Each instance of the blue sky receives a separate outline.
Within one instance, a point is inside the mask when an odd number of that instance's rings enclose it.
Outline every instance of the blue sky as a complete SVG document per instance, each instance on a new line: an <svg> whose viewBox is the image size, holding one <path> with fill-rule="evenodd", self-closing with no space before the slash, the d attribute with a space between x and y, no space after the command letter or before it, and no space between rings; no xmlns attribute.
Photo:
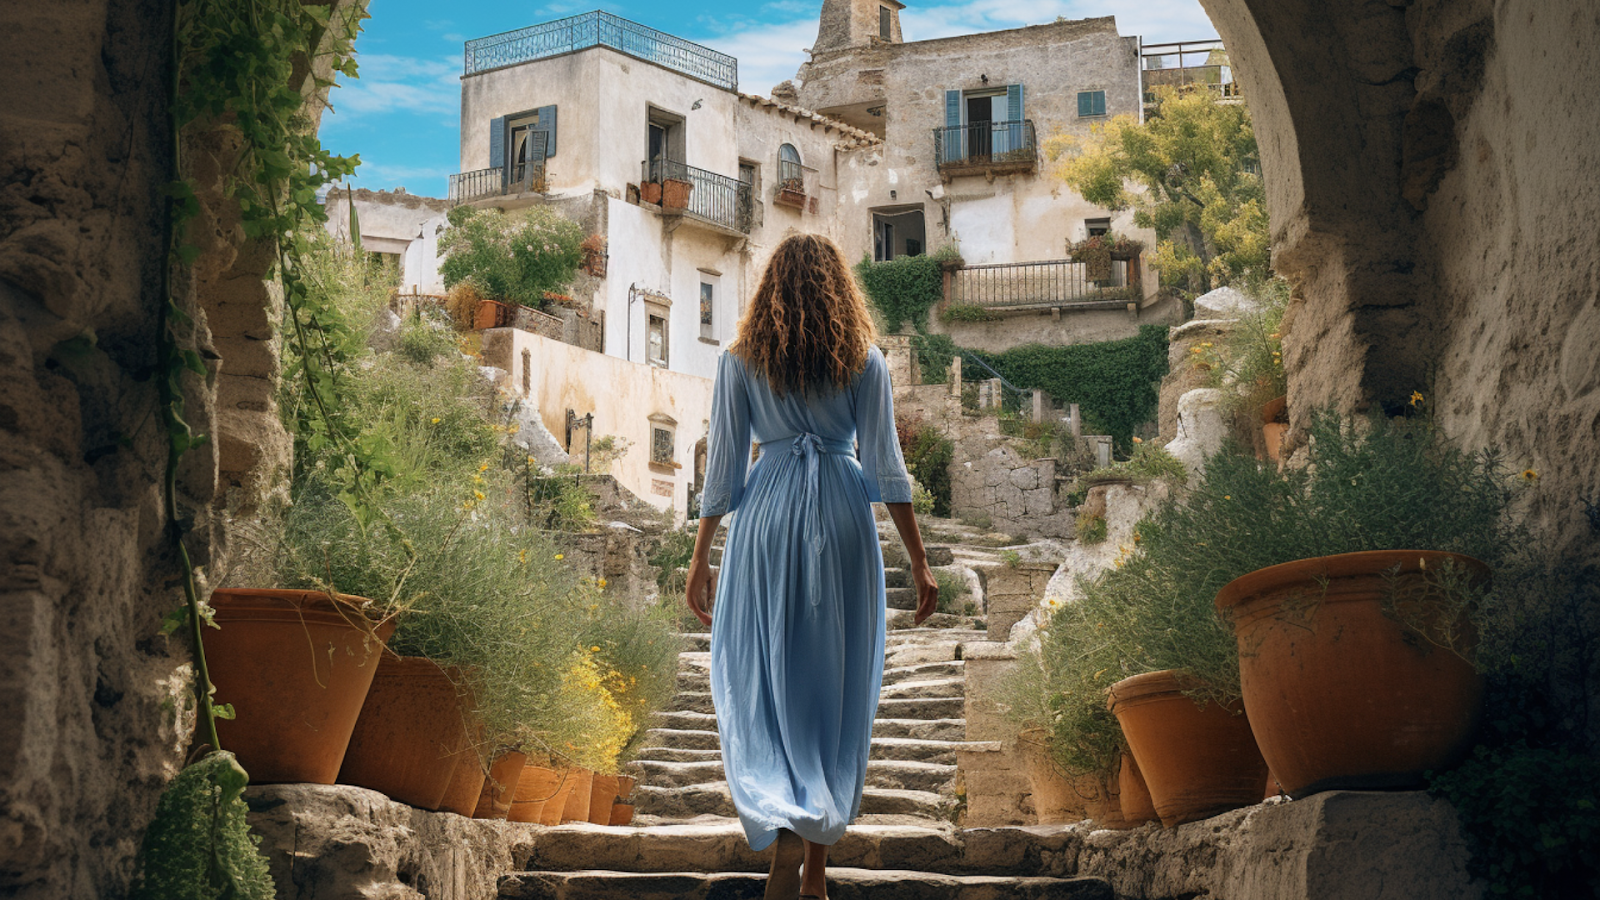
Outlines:
<svg viewBox="0 0 1600 900"><path fill-rule="evenodd" d="M457 171L460 78L464 41L594 9L595 1L521 5L483 0L370 0L370 18L356 44L361 78L332 91L333 111L322 118L323 144L338 154L360 154L363 163L354 184L378 190L402 186L416 195L444 196L448 174ZM821 0L702 0L687 2L600 2L600 8L734 55L739 60L741 91L766 95L772 86L794 74L815 37ZM1122 35L1142 35L1147 42L1207 39L1217 35L1197 0L972 0L965 2L909 2L901 14L903 35L909 41L1040 24L1057 19L1115 15Z"/></svg>

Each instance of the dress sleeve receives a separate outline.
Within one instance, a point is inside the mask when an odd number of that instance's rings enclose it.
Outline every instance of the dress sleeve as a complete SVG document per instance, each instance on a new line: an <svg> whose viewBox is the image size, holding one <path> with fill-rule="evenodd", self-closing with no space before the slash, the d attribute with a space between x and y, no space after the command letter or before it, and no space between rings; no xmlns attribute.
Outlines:
<svg viewBox="0 0 1600 900"><path fill-rule="evenodd" d="M737 509L742 497L751 454L751 439L749 398L741 365L732 354L724 352L720 358L714 385L708 440L706 476L700 504L700 516L721 515Z"/></svg>
<svg viewBox="0 0 1600 900"><path fill-rule="evenodd" d="M874 347L869 353L866 366L859 381L856 400L856 420L859 458L866 483L870 501L890 503L912 502L912 489L897 435L890 382L887 364L879 350Z"/></svg>

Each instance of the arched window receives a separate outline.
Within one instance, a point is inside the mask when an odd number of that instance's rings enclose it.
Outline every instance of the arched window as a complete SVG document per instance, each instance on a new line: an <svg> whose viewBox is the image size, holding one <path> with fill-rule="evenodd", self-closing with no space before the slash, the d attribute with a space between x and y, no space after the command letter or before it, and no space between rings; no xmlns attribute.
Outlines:
<svg viewBox="0 0 1600 900"><path fill-rule="evenodd" d="M778 186L780 190L804 191L801 158L799 152L792 144L784 143L779 147L778 162Z"/></svg>

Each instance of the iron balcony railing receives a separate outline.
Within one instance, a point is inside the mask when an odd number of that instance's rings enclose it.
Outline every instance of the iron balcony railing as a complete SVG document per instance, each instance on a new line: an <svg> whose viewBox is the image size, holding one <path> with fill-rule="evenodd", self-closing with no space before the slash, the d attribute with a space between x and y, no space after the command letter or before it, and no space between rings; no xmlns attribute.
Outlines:
<svg viewBox="0 0 1600 900"><path fill-rule="evenodd" d="M972 123L967 125L934 128L935 158L940 166L1033 165L1037 158L1036 131L1031 119L1009 121Z"/></svg>
<svg viewBox="0 0 1600 900"><path fill-rule="evenodd" d="M542 192L546 190L546 169L543 164L518 162L509 167L495 167L454 174L449 177L448 200L456 204L487 198L527 192Z"/></svg>
<svg viewBox="0 0 1600 900"><path fill-rule="evenodd" d="M641 187L649 186L660 191L658 203L666 210L678 211L708 223L744 233L750 232L752 203L750 184L672 160L653 160L642 163ZM682 195L687 185L687 196Z"/></svg>
<svg viewBox="0 0 1600 900"><path fill-rule="evenodd" d="M588 13L466 42L464 71L467 76L488 70L561 55L593 47L603 46L731 91L738 89L737 60L733 57L597 9Z"/></svg>
<svg viewBox="0 0 1600 900"><path fill-rule="evenodd" d="M1126 294L1128 261L1113 260L1110 280L1099 282L1089 280L1085 264L1061 259L1021 263L963 266L952 273L949 298L950 303L998 307L1038 306L1121 299Z"/></svg>

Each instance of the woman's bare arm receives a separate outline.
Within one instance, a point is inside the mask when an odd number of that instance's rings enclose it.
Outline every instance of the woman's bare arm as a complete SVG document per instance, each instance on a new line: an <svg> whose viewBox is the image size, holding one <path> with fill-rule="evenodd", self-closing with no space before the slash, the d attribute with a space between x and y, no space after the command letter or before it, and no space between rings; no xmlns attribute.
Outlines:
<svg viewBox="0 0 1600 900"><path fill-rule="evenodd" d="M913 582L916 589L918 602L913 624L919 625L936 610L938 595L938 585L929 565L911 503L885 503L891 518L894 522L908 554Z"/></svg>
<svg viewBox="0 0 1600 900"><path fill-rule="evenodd" d="M685 589L685 601L689 608L703 624L709 626L712 620L711 609L717 582L717 574L713 571L709 562L710 552L722 515L701 516Z"/></svg>

